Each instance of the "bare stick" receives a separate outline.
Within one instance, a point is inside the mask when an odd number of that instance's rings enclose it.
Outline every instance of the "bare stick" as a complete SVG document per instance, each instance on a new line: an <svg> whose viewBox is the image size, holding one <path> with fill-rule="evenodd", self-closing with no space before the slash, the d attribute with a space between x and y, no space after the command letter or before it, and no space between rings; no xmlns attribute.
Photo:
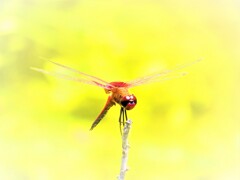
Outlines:
<svg viewBox="0 0 240 180"><path fill-rule="evenodd" d="M128 141L128 136L131 126L132 122L131 120L127 120L123 130L122 141L122 157L120 173L118 177L117 176L118 180L124 180L126 171L129 169L127 167L128 153L129 146Z"/></svg>

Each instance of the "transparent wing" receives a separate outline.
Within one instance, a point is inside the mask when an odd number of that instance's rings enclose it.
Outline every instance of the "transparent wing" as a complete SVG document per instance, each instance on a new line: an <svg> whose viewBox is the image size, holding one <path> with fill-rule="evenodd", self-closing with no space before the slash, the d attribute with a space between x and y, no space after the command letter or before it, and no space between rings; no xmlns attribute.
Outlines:
<svg viewBox="0 0 240 180"><path fill-rule="evenodd" d="M127 87L129 88L137 86L144 84L146 84L150 83L163 81L175 78L181 77L187 74L186 72L177 72L180 70L196 63L202 60L203 59L199 59L199 60L194 61L187 64L181 65L169 70L165 70L159 73L156 73L143 77L127 82L128 86Z"/></svg>
<svg viewBox="0 0 240 180"><path fill-rule="evenodd" d="M64 65L48 60L46 60L58 66L71 72L76 73L81 76L77 77L69 75L56 72L50 72L39 68L31 67L31 69L42 73L47 74L58 77L65 79L79 82L92 85L101 87L105 89L109 89L109 90L114 86L107 82L101 79L94 76L90 75L87 74L74 69Z"/></svg>

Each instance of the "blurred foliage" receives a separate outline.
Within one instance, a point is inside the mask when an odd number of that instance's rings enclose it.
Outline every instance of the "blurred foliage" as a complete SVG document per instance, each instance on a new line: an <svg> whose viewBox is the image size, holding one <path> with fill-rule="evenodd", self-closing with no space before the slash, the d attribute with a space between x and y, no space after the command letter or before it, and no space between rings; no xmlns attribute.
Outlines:
<svg viewBox="0 0 240 180"><path fill-rule="evenodd" d="M109 81L126 81L201 58L203 61L185 69L189 74L185 77L130 89L138 98L138 106L127 114L134 121L130 137L129 171L125 179L212 180L235 180L240 179L239 171L240 167L240 117L239 113L240 99L240 45L240 2L223 0L215 1L192 1L188 0L178 1L111 1L41 0L0 0L0 7L0 163L0 179L15 180L35 180L114 179L117 175L120 167L121 145L118 123L119 107L113 107L102 122L91 133L88 128L101 110L107 98L102 89L48 76L32 71L29 67L37 67L57 72L58 68L44 61L39 57L48 58Z"/></svg>

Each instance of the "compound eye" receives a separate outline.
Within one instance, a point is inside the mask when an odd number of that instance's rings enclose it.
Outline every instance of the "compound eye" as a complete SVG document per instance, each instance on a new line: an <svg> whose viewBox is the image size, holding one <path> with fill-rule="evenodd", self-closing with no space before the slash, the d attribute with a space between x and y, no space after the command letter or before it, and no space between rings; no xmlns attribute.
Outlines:
<svg viewBox="0 0 240 180"><path fill-rule="evenodd" d="M121 104L125 109L130 110L134 108L137 103L137 100L135 96L133 95L126 95L128 96L124 96L121 101Z"/></svg>

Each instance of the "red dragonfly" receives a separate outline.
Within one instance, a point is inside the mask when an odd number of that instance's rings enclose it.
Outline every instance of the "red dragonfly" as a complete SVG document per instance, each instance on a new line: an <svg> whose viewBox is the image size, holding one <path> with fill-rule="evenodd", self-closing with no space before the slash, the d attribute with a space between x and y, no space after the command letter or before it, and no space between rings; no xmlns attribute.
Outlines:
<svg viewBox="0 0 240 180"><path fill-rule="evenodd" d="M180 66L176 67L171 70L167 70L147 76L143 77L127 82L116 81L112 82L107 82L99 78L79 71L67 66L48 60L50 62L60 67L72 72L77 73L80 77L75 77L68 75L63 74L54 72L50 72L42 69L36 68L32 68L32 69L43 73L52 75L66 79L75 81L100 87L104 89L107 94L110 94L104 107L91 126L90 130L93 130L103 118L111 107L114 105L119 104L121 108L120 109L120 114L119 118L120 130L121 132L121 127L127 119L127 110L131 110L135 107L137 103L137 99L135 95L131 94L128 90L130 88L144 84L154 82L165 80L184 75L186 73L180 73L174 76L170 76L179 70L195 63L199 61L199 60Z"/></svg>

